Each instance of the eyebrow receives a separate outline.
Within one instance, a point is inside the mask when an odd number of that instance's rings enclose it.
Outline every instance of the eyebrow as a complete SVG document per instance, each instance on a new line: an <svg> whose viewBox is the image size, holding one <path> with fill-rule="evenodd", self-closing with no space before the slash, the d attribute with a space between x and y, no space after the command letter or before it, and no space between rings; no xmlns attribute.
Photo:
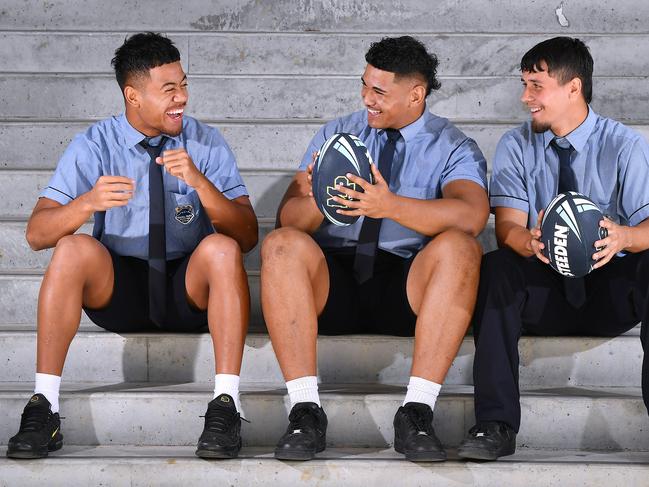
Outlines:
<svg viewBox="0 0 649 487"><path fill-rule="evenodd" d="M383 89L379 87L374 86L370 88L380 94L384 94L387 93L386 90ZM361 77L361 80L364 86L368 86L365 81L363 77Z"/></svg>

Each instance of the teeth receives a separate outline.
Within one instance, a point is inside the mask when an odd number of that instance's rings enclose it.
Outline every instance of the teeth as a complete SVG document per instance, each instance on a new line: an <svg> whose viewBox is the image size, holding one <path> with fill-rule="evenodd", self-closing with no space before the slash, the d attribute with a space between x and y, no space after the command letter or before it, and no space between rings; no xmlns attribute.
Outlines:
<svg viewBox="0 0 649 487"><path fill-rule="evenodd" d="M371 114L376 115L380 113L380 111L376 110L368 109L368 110Z"/></svg>
<svg viewBox="0 0 649 487"><path fill-rule="evenodd" d="M535 113L541 110L540 108L532 108L529 110L533 113Z"/></svg>
<svg viewBox="0 0 649 487"><path fill-rule="evenodd" d="M167 112L167 114L172 115L179 115L183 113L184 111L184 109L175 109L177 110L172 110Z"/></svg>

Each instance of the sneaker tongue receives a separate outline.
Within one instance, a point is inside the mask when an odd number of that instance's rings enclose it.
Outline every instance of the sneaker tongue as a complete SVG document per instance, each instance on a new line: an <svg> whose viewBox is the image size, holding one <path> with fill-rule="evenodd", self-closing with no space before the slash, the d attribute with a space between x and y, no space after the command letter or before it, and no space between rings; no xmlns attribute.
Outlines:
<svg viewBox="0 0 649 487"><path fill-rule="evenodd" d="M38 394L34 394L30 399L27 405L27 407L35 407L40 406L44 404L49 407L50 403L49 402L45 396L39 393Z"/></svg>
<svg viewBox="0 0 649 487"><path fill-rule="evenodd" d="M229 408L236 409L236 406L233 399L230 395L226 394L221 394L215 398L216 402L220 403L223 406Z"/></svg>

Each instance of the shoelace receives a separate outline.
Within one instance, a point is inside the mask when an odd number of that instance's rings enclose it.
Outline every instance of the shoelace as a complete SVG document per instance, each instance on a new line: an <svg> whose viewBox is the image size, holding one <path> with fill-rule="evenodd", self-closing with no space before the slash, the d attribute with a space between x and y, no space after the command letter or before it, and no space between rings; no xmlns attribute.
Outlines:
<svg viewBox="0 0 649 487"><path fill-rule="evenodd" d="M289 418L290 426L293 429L301 429L306 426L313 427L315 423L314 412L310 409L306 408L302 408L292 412Z"/></svg>
<svg viewBox="0 0 649 487"><path fill-rule="evenodd" d="M208 430L221 433L226 433L233 420L235 419L238 413L234 410L227 409L222 407L220 408L209 408L207 411L205 416L200 416L205 418L206 422L205 426Z"/></svg>
<svg viewBox="0 0 649 487"><path fill-rule="evenodd" d="M20 431L37 431L43 428L44 425L48 423L50 412L48 409L40 407L27 407L21 415L21 420Z"/></svg>
<svg viewBox="0 0 649 487"><path fill-rule="evenodd" d="M415 408L406 408L407 413L406 416L411 425L415 428L416 431L423 431L429 433L431 422L425 413Z"/></svg>

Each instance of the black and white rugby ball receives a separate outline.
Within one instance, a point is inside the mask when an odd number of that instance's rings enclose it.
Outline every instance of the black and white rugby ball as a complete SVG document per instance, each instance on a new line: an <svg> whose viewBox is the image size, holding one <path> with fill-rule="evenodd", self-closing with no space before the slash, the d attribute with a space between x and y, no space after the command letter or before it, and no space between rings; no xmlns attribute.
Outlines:
<svg viewBox="0 0 649 487"><path fill-rule="evenodd" d="M348 196L335 189L338 184L362 193L362 188L348 179L345 174L350 173L360 177L369 182L373 183L370 165L372 161L368 149L358 137L347 133L337 133L325 141L319 152L318 158L315 162L312 174L312 193L319 209L329 221L338 226L345 226L355 223L359 217L339 214L337 210L349 209L346 205L337 202L332 198L336 196L349 200Z"/></svg>
<svg viewBox="0 0 649 487"><path fill-rule="evenodd" d="M587 197L579 193L570 191L560 194L553 199L545 210L541 225L541 239L545 246L542 252L550 261L552 268L562 275L570 277L581 277L589 273L595 263L591 256L598 250L594 245L596 241L605 238L608 230L598 225L604 216L600 209Z"/></svg>

